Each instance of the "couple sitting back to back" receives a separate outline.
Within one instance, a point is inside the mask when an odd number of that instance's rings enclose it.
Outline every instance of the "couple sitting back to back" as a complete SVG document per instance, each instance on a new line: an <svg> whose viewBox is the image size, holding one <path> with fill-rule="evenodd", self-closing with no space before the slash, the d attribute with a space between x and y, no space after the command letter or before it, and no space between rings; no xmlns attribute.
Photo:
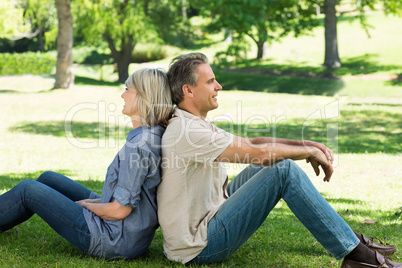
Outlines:
<svg viewBox="0 0 402 268"><path fill-rule="evenodd" d="M108 168L101 197L63 175L52 172L45 172L35 181L25 180L0 197L0 232L8 230L36 214L73 245L85 253L102 258L118 258L133 259L142 255L151 243L159 223L162 228L164 251L168 259L186 264L205 264L223 261L241 247L262 224L280 199L284 200L295 215L323 246L337 259L343 259L341 267L402 267L402 263L393 262L384 256L396 251L395 246L381 246L351 229L318 192L307 176L294 161L304 159L309 162L317 175L323 170L324 180L330 182L332 171L333 152L321 143L269 137L245 138L235 136L217 127L206 120L208 112L218 107L219 92L222 88L216 79L205 55L201 53L190 53L174 58L167 73L157 69L142 69L135 72L127 79L122 97L125 103L122 113L130 117L134 129L129 132L126 142ZM229 182L224 162L250 164Z"/></svg>

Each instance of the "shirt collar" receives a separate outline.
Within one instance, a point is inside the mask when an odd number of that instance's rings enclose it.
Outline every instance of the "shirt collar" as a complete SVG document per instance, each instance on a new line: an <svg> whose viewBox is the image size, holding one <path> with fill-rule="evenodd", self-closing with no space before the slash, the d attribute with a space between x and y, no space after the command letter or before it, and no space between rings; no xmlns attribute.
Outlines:
<svg viewBox="0 0 402 268"><path fill-rule="evenodd" d="M130 131L127 137L126 141L130 141L132 139L136 136L140 134L142 132L143 128L143 126L139 127L138 127Z"/></svg>
<svg viewBox="0 0 402 268"><path fill-rule="evenodd" d="M194 120L196 118L202 121L206 121L202 119L197 116L193 115L193 114L181 109L176 106L175 108L174 115L175 116L179 117L183 117L185 118Z"/></svg>

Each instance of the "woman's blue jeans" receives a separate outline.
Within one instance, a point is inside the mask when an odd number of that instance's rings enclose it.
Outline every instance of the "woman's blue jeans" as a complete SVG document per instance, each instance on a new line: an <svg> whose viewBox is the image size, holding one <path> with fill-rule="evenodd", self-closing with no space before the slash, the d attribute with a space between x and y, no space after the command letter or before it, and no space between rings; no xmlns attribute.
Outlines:
<svg viewBox="0 0 402 268"><path fill-rule="evenodd" d="M30 180L23 181L7 192L0 196L0 230L5 231L27 220L35 213L40 217L53 229L77 248L86 253L90 244L90 232L83 214L83 208L74 202L89 197L91 191L74 181L58 173L48 171L40 175L36 181Z"/></svg>
<svg viewBox="0 0 402 268"><path fill-rule="evenodd" d="M227 189L229 197L208 224L208 243L206 247L191 263L197 263L202 264L222 261L231 255L245 243L266 219L270 212L281 198L285 200L289 207L296 216L323 246L337 259L341 259L349 253L359 244L359 240L347 224L326 201L316 189L307 176L293 160L285 160L268 167L250 165L235 177L228 185Z"/></svg>

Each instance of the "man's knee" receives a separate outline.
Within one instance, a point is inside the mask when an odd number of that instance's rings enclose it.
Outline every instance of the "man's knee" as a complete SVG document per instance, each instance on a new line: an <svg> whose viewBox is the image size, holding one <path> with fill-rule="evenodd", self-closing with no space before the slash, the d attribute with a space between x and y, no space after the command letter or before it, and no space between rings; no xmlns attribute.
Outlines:
<svg viewBox="0 0 402 268"><path fill-rule="evenodd" d="M285 159L280 161L276 163L275 162L275 166L278 170L285 171L289 169L293 169L297 167L297 165L293 160L289 159Z"/></svg>
<svg viewBox="0 0 402 268"><path fill-rule="evenodd" d="M294 179L298 179L299 176L292 176L292 174L300 174L301 169L300 168L293 160L289 159L285 159L281 161L276 163L276 168L280 178L285 180L288 181L293 181Z"/></svg>

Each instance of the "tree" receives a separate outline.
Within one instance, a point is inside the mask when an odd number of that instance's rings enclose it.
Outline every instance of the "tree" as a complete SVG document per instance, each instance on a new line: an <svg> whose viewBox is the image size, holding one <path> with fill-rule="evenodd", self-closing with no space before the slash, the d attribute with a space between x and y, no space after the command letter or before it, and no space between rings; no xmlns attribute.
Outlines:
<svg viewBox="0 0 402 268"><path fill-rule="evenodd" d="M256 58L261 59L264 54L264 45L274 40L278 40L292 32L296 36L319 24L315 18L315 11L314 4L309 1L283 0L245 0L241 1L221 0L208 1L194 0L193 4L197 6L202 10L202 14L207 17L211 17L212 21L209 27L210 30L220 30L225 29L233 32L236 38L242 38L246 36L251 38L257 46L257 53Z"/></svg>
<svg viewBox="0 0 402 268"><path fill-rule="evenodd" d="M325 17L325 21L324 25L325 29L325 47L324 66L328 68L339 68L341 65L341 63L338 52L337 27L337 22L338 14L337 16L336 6L341 4L342 0L324 0L318 3L323 7ZM366 19L366 9L376 10L380 4L386 14L402 15L402 0L355 0L351 3L354 5L355 9L347 11L349 12L354 11L358 11L358 17L363 27L368 34L368 25Z"/></svg>
<svg viewBox="0 0 402 268"><path fill-rule="evenodd" d="M57 61L55 83L54 88L63 88L67 89L72 87L74 83L74 76L72 70L72 58L73 36L73 23L70 5L70 0L55 0L58 18L58 27L57 50Z"/></svg>
<svg viewBox="0 0 402 268"><path fill-rule="evenodd" d="M111 55L117 64L118 81L123 84L128 77L128 70L132 53L138 41L143 39L148 33L153 31L153 26L144 12L149 0L130 0L99 0L97 1L87 0L82 2L76 8L77 20L80 21L80 34L85 37L87 42L91 44L99 44L99 41L106 41L111 52Z"/></svg>
<svg viewBox="0 0 402 268"><path fill-rule="evenodd" d="M325 17L324 21L325 33L325 55L324 66L331 68L339 68L341 65L338 52L337 29L337 21L336 8L335 8L337 0L324 0L324 9Z"/></svg>
<svg viewBox="0 0 402 268"><path fill-rule="evenodd" d="M11 38L20 35L25 32L29 31L29 25L25 24L23 17L23 11L24 11L22 7L15 4L15 1L9 0L2 0L0 3L0 14L7 14L7 16L0 16L0 38Z"/></svg>
<svg viewBox="0 0 402 268"><path fill-rule="evenodd" d="M27 0L25 11L25 15L26 19L30 22L31 26L31 31L36 33L39 40L39 47L42 52L49 48L49 47L54 48L53 45L56 40L56 36L53 37L51 34L57 32L57 14L54 0ZM45 32L47 36L45 37Z"/></svg>
<svg viewBox="0 0 402 268"><path fill-rule="evenodd" d="M117 65L118 79L119 83L124 83L128 76L128 71L133 51L138 43L149 41L161 43L166 40L173 40L171 34L179 31L186 27L175 27L181 20L183 12L182 4L187 4L182 0L93 0L81 0L79 4L75 6L74 13L76 16L77 26L75 30L76 36L84 39L87 44L92 45L99 45L106 41L111 53L113 59Z"/></svg>

